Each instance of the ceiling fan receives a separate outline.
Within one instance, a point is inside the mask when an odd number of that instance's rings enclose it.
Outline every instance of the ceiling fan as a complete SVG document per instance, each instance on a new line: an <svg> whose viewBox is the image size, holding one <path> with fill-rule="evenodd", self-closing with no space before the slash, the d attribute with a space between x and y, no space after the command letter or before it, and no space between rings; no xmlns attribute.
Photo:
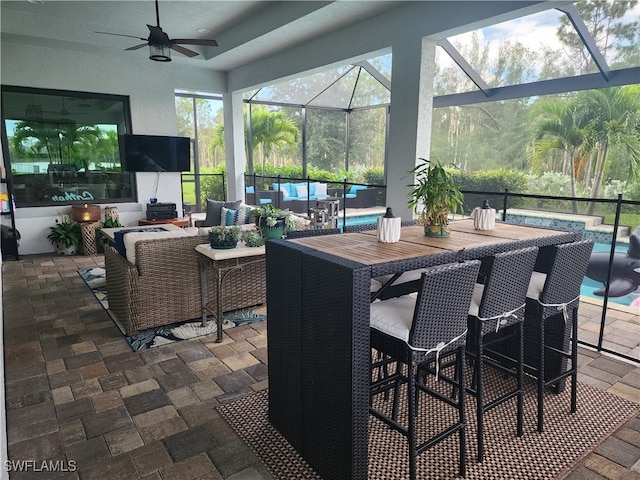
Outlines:
<svg viewBox="0 0 640 480"><path fill-rule="evenodd" d="M95 32L95 33L120 36L139 39L145 41L146 43L141 44L130 47L124 50L136 50L149 45L150 51L150 60L166 62L171 61L170 50L172 49L188 57L193 57L198 55L198 53L179 45L189 45L218 46L218 43L212 39L170 39L160 26L158 0L155 0L156 16L156 26L146 24L150 32L148 38L139 37L131 35L127 35L108 32Z"/></svg>

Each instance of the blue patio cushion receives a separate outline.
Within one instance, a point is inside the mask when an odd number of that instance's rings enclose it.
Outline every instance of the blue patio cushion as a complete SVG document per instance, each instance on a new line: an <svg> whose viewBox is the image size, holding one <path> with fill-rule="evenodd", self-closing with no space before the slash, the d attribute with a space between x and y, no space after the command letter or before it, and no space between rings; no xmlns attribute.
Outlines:
<svg viewBox="0 0 640 480"><path fill-rule="evenodd" d="M350 194L357 194L358 189L359 190L363 190L368 188L367 186L359 185L354 185L350 188L349 193ZM346 197L349 198L351 197Z"/></svg>
<svg viewBox="0 0 640 480"><path fill-rule="evenodd" d="M282 188L286 189L289 194L289 197L296 197L296 191L294 186L293 188L293 193L292 191L291 184L289 183L283 183L277 184L279 183L274 183L273 186L273 190L278 191Z"/></svg>
<svg viewBox="0 0 640 480"><path fill-rule="evenodd" d="M297 183L280 183L282 184L274 183L272 186L273 190L280 190L281 187L284 187L289 193L289 199L302 200L306 200L307 197L297 195L297 191L296 187L301 186L308 187L308 194L310 199L320 199L329 198L329 195L316 195L315 192L316 186L319 182L310 182L308 185L307 182L299 182Z"/></svg>
<svg viewBox="0 0 640 480"><path fill-rule="evenodd" d="M253 186L247 186L246 189L246 193L250 193L251 194L255 193L255 190Z"/></svg>

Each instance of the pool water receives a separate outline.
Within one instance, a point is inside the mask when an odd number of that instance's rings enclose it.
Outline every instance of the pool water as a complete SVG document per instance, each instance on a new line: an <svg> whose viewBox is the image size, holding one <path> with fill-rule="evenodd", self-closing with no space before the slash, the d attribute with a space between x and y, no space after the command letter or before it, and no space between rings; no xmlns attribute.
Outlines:
<svg viewBox="0 0 640 480"><path fill-rule="evenodd" d="M585 276L581 288L581 295L596 299L603 300L604 297L596 295L593 292L604 287L604 285ZM629 306L634 302L635 306L640 300L640 288L635 291L621 297L609 297L609 303L613 302L625 306ZM375 224L380 215L374 215L350 217L346 218L346 225L354 225ZM593 252L610 252L610 245L599 243L594 244ZM625 245L617 245L615 251L618 253L626 253L629 248ZM340 222L340 227L343 225Z"/></svg>
<svg viewBox="0 0 640 480"><path fill-rule="evenodd" d="M596 281L589 278L585 277L581 287L581 295L597 299L603 300L604 297L596 295L593 292L604 287L602 283ZM640 289L636 289L634 292L620 297L612 297L610 296L608 301L622 305L629 306L634 302L640 302ZM595 243L593 249L594 253L610 251L610 245L607 244ZM625 254L629 247L622 245L617 245L614 252Z"/></svg>

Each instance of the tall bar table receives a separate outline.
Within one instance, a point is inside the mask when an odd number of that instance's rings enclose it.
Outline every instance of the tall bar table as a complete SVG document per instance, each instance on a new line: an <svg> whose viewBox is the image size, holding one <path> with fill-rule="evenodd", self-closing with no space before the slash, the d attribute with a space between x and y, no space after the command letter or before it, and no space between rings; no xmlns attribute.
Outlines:
<svg viewBox="0 0 640 480"><path fill-rule="evenodd" d="M370 280L374 277L470 259L481 259L497 253L535 245L544 249L553 245L577 240L580 234L499 223L493 231L474 231L470 220L453 222L451 238L425 238L421 227L404 227L400 242L387 244L377 242L375 231L300 238L293 240L276 240L266 243L266 260L268 323L269 420L320 476L329 480L364 480L368 478L369 365L370 359L369 330Z"/></svg>

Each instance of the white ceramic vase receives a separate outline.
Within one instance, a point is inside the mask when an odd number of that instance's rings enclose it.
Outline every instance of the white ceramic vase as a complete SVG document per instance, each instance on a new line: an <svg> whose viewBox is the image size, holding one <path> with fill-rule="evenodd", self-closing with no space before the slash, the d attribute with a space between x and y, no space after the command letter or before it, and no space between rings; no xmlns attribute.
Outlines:
<svg viewBox="0 0 640 480"><path fill-rule="evenodd" d="M484 208L476 207L474 210L474 228L477 230L492 230L495 226L495 220L496 210L492 208Z"/></svg>

